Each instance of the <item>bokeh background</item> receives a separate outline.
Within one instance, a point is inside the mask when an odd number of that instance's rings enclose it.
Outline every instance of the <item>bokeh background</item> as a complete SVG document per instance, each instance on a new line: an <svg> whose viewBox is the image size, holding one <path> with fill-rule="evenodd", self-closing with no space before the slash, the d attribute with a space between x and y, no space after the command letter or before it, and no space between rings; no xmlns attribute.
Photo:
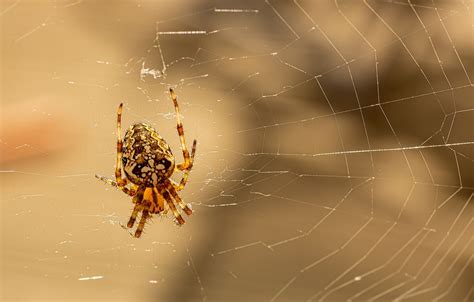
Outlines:
<svg viewBox="0 0 474 302"><path fill-rule="evenodd" d="M473 208L473 39L472 1L373 1L277 1L103 1L71 0L41 1L5 0L0 3L1 37L1 123L0 134L1 226L1 298L6 301L289 301L470 301L474 299L472 260ZM114 176L116 106L124 101L123 128L139 121L153 125L171 146L179 162L181 158L173 108L167 90L173 86L178 94L187 141L198 140L197 158L186 189L180 194L196 211L183 227L176 227L171 218L154 217L138 241L120 226L127 221L132 209L131 198L95 179L94 174Z"/></svg>

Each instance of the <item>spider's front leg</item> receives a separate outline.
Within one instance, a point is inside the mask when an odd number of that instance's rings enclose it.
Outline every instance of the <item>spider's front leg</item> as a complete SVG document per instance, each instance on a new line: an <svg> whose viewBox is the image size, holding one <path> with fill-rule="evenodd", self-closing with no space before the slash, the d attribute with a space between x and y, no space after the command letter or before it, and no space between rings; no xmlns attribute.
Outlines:
<svg viewBox="0 0 474 302"><path fill-rule="evenodd" d="M126 178L122 178L122 158L123 142L121 136L121 120L123 104L121 102L117 110L117 148L116 165L115 174L117 186L123 187L127 184L127 180Z"/></svg>
<svg viewBox="0 0 474 302"><path fill-rule="evenodd" d="M123 143L121 137L121 119L122 113L123 103L121 103L118 108L117 113L117 153L115 173L115 181L102 176L96 174L95 177L103 181L108 184L116 187L125 193L130 196L135 196L137 192L137 186L133 185L132 184L132 188L128 188L125 186L129 183L126 178L122 178L122 157Z"/></svg>

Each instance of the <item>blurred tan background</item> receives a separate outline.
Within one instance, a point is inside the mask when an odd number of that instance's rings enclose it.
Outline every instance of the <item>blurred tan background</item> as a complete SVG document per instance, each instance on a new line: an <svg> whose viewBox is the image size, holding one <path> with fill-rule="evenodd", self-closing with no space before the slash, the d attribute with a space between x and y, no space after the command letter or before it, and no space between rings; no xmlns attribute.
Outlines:
<svg viewBox="0 0 474 302"><path fill-rule="evenodd" d="M472 260L473 160L473 35L472 1L115 1L47 0L43 1L2 1L0 5L1 35L1 119L0 138L1 220L1 296L4 301L392 301L470 301L474 299ZM181 158L173 108L167 90L174 86L178 95L187 141L198 140L196 162L182 196L196 211L180 229L170 219L155 217L138 241L121 227L131 214L131 198L95 179L93 174L114 175L116 107L124 101L123 128L140 121L152 124L171 146L179 162Z"/></svg>

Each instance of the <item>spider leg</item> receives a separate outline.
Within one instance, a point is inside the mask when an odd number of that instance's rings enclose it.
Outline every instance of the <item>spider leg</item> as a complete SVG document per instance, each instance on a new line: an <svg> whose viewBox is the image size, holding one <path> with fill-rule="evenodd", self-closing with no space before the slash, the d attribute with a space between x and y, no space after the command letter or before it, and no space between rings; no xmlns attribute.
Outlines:
<svg viewBox="0 0 474 302"><path fill-rule="evenodd" d="M153 188L152 192L152 196L153 202L151 208L150 206L151 213L160 213L164 211L164 202L163 197L158 194L158 192L156 188Z"/></svg>
<svg viewBox="0 0 474 302"><path fill-rule="evenodd" d="M196 146L197 142L198 141L194 140L193 143L191 155L191 159L190 166L186 169L184 169L184 174L179 184L179 185L176 186L176 190L179 191L181 191L185 186L190 172L194 162L194 158L196 150ZM183 170L183 169L180 169L178 164L177 170Z"/></svg>
<svg viewBox="0 0 474 302"><path fill-rule="evenodd" d="M147 219L148 219L149 215L149 213L147 209L143 210L141 218L138 226L135 232L135 237L138 238L141 236L143 230Z"/></svg>
<svg viewBox="0 0 474 302"><path fill-rule="evenodd" d="M136 194L132 200L133 203L136 204L142 204L144 197L144 192L146 188L142 186L140 186L137 191Z"/></svg>
<svg viewBox="0 0 474 302"><path fill-rule="evenodd" d="M190 157L189 151L187 149L185 141L183 125L181 121L180 115L179 112L179 106L177 101L177 97L174 91L170 87L170 92L172 100L173 101L176 114L177 124L177 129L179 136L184 159L184 163L182 164L177 165L177 169L181 170L181 171L190 169L191 168L196 146L196 139L195 141L194 139L192 156Z"/></svg>
<svg viewBox="0 0 474 302"><path fill-rule="evenodd" d="M166 190L167 189L163 190L162 194L167 203L171 209L179 225L183 225L185 222L181 215L176 208L176 207L170 195Z"/></svg>
<svg viewBox="0 0 474 302"><path fill-rule="evenodd" d="M96 174L95 173L95 177L100 180L112 186L117 187L118 187L118 186L116 181L108 178L107 177Z"/></svg>
<svg viewBox="0 0 474 302"><path fill-rule="evenodd" d="M165 215L168 213L169 207L165 201L163 196L159 193L157 188L155 187L152 192L153 206L150 208L153 209L149 212L156 214L160 214Z"/></svg>
<svg viewBox="0 0 474 302"><path fill-rule="evenodd" d="M172 196L183 210L188 216L192 214L192 210L184 203L178 194L174 186L169 182L167 182L166 185L167 189L166 189Z"/></svg>
<svg viewBox="0 0 474 302"><path fill-rule="evenodd" d="M119 189L128 195L133 197L134 196L135 196L137 192L137 187L135 186L130 187L132 188L128 188L124 186L119 186L116 181L103 176L97 175L96 173L95 177L100 180L106 183Z"/></svg>
<svg viewBox="0 0 474 302"><path fill-rule="evenodd" d="M141 209L141 205L137 204L135 205L130 218L127 224L128 229L129 228L132 228L136 220L138 213Z"/></svg>
<svg viewBox="0 0 474 302"><path fill-rule="evenodd" d="M122 155L123 143L121 137L121 119L122 113L123 103L121 103L118 108L117 113L117 152L115 172L115 181L99 175L95 175L96 178L103 181L108 184L116 187L125 193L130 196L134 196L137 192L137 186L133 185L131 188L127 188L128 180L122 177Z"/></svg>
<svg viewBox="0 0 474 302"><path fill-rule="evenodd" d="M143 206L142 205L143 201L143 197L145 188L143 187L139 187L137 193L133 198L133 200L132 200L135 205L130 218L127 224L128 229L129 228L132 228L135 222L139 211L142 210Z"/></svg>
<svg viewBox="0 0 474 302"><path fill-rule="evenodd" d="M123 144L121 136L121 120L123 104L121 102L117 110L117 148L116 167L115 172L116 182L118 187L122 187L126 185L127 184L127 180L126 178L122 178L122 156Z"/></svg>

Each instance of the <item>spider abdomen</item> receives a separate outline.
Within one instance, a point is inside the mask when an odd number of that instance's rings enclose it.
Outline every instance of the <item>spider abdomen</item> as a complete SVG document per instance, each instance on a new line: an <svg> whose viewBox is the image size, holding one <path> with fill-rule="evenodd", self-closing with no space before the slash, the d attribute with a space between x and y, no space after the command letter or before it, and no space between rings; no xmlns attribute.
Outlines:
<svg viewBox="0 0 474 302"><path fill-rule="evenodd" d="M174 157L169 146L163 138L149 125L142 123L138 123L131 126L126 133L124 139L122 160L125 173L130 181L138 185L144 184L147 187L152 187L160 183L162 179L170 177L174 171L175 164Z"/></svg>

